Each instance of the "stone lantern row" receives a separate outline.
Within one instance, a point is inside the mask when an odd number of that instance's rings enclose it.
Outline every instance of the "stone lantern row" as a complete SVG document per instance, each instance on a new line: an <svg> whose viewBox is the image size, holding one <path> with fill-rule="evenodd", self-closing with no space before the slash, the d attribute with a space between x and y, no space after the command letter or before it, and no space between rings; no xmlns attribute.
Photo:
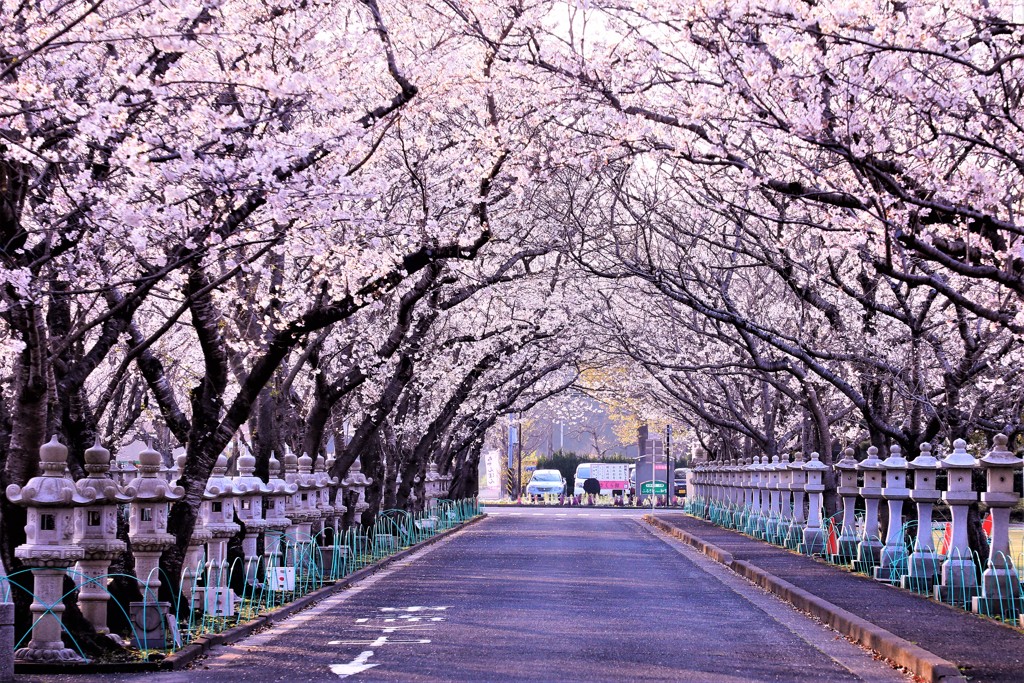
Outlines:
<svg viewBox="0 0 1024 683"><path fill-rule="evenodd" d="M110 452L97 443L83 454L87 476L75 483L67 474L67 448L54 437L40 448L40 473L24 486L10 485L5 492L10 501L27 509L26 542L15 549L15 555L34 572L33 628L30 642L15 654L20 661L77 661L77 651L64 647L61 636L63 580L69 574L79 587L79 607L98 633L108 633L106 576L111 561L125 550L125 543L117 538L117 506L128 505L129 537L143 600L128 606L135 633L134 645L142 649L162 649L175 634L175 621L167 617L171 605L159 602L160 557L176 540L168 530L169 507L185 494L176 481L184 466L185 454L179 455L173 468L164 467L160 453L148 447L138 453L138 464L131 466L132 479L125 480L112 473ZM228 476L228 457L220 454L206 485L183 567L182 596L192 606L218 616L231 616L239 599L229 587L228 541L244 528L243 545L246 580L254 584L262 561L271 589L290 590L294 585L294 570L275 586L281 574L273 570L299 557L313 558L313 545L332 545L345 510L341 489L358 492L356 512L366 509L365 488L373 482L362 474L358 458L343 482L328 474L332 460L296 455L288 450L282 464L272 454L268 483L254 476L256 459L246 450L237 459L237 476ZM257 558L258 535L264 534L264 555Z"/></svg>
<svg viewBox="0 0 1024 683"><path fill-rule="evenodd" d="M878 580L929 594L945 602L970 606L975 612L1017 616L1024 612L1020 597L1020 580L1010 558L1009 515L1020 496L1013 490L1014 475L1024 462L1007 450L1008 437L999 433L990 452L977 459L967 452L967 443L959 438L946 458L935 458L930 444L922 444L919 456L908 462L896 444L882 460L876 447L869 447L866 460L858 462L849 448L835 467L838 477L837 492L842 501L842 521L834 538L829 540L822 522L823 478L828 469L814 452L807 461L799 453L792 462L787 455L698 464L693 469L689 512L768 541L793 547L809 554L829 555L838 563L848 563ZM967 509L980 498L971 485L973 470L982 468L986 475L986 489L980 496L992 513L990 551L980 585L967 536ZM937 553L932 536L932 508L940 499L950 507L952 519L945 555ZM917 527L912 553L907 557L903 535L903 512L906 505L916 505ZM880 536L879 508L886 504L889 522L884 539ZM855 515L858 497L864 501L864 523L858 525ZM941 492L936 485L938 471L946 472L947 488Z"/></svg>

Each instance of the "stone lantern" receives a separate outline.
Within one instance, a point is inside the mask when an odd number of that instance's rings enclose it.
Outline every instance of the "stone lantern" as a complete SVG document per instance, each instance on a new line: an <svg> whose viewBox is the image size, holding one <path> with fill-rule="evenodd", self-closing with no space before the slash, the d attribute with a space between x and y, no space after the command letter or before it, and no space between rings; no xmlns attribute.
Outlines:
<svg viewBox="0 0 1024 683"><path fill-rule="evenodd" d="M314 462L312 477L314 485L315 501L315 506L319 516L314 535L319 547L319 559L326 574L333 575L334 563L334 521L336 513L334 506L331 501L333 487L338 483L337 477L332 477L326 470L326 462L324 456L318 455Z"/></svg>
<svg viewBox="0 0 1024 683"><path fill-rule="evenodd" d="M746 528L746 533L756 537L762 537L765 527L766 497L764 489L766 477L760 456L754 456L752 465L750 466L751 474L752 498L753 506Z"/></svg>
<svg viewBox="0 0 1024 683"><path fill-rule="evenodd" d="M426 499L426 508L431 509L436 506L437 500L440 496L440 480L441 476L436 462L431 461L428 466L428 470L425 477L425 483L424 492Z"/></svg>
<svg viewBox="0 0 1024 683"><path fill-rule="evenodd" d="M882 496L883 472L882 462L878 457L878 448L870 446L867 459L857 464L856 468L864 473L863 485L858 492L865 501L865 526L857 547L857 557L854 563L854 570L864 573L871 573L879 563L882 547L879 537L879 522L878 511Z"/></svg>
<svg viewBox="0 0 1024 683"><path fill-rule="evenodd" d="M967 519L969 506L979 498L972 488L972 472L978 463L966 450L966 441L957 438L952 452L940 462L940 466L947 471L947 490L942 497L952 511L952 539L941 569L941 584L934 587L936 600L966 606L977 593L976 567L969 546L967 531Z"/></svg>
<svg viewBox="0 0 1024 683"><path fill-rule="evenodd" d="M779 525L777 529L776 543L780 545L786 545L793 521L792 489L793 471L790 467L790 457L788 453L782 453L778 467L779 477L778 485L780 501L779 518Z"/></svg>
<svg viewBox="0 0 1024 683"><path fill-rule="evenodd" d="M148 446L139 453L138 477L129 484L137 492L129 507L130 523L129 539L135 560L135 573L140 583L143 600L129 604L130 616L134 626L134 646L144 650L166 648L168 635L176 638L176 625L173 619L168 619L169 603L159 601L160 576L159 565L161 553L175 543L175 537L167 531L169 504L180 499L184 494L184 489L171 485L159 475L162 465L161 454Z"/></svg>
<svg viewBox="0 0 1024 683"><path fill-rule="evenodd" d="M834 467L839 471L840 479L837 493L841 496L843 507L843 519L840 534L837 540L837 549L836 560L842 563L850 563L856 558L858 541L855 509L858 492L857 479L857 464L852 447L843 450L843 458Z"/></svg>
<svg viewBox="0 0 1024 683"><path fill-rule="evenodd" d="M798 550L809 555L817 555L824 554L826 550L825 537L822 525L822 497L824 490L824 476L829 468L820 461L818 452L812 452L810 461L802 464L801 468L806 478L805 490L808 495L808 512L806 526L803 531L801 544Z"/></svg>
<svg viewBox="0 0 1024 683"><path fill-rule="evenodd" d="M194 609L203 605L204 587L198 585L198 579L202 575L206 560L206 545L212 538L212 533L204 527L209 517L209 501L203 500L200 505L196 519L183 562L181 580L181 595L184 601L189 604L190 609ZM183 451L175 457L175 470L177 470L179 479L185 468L187 454Z"/></svg>
<svg viewBox="0 0 1024 683"><path fill-rule="evenodd" d="M107 623L107 605L109 594L106 589L106 580L99 577L106 575L111 561L125 550L125 543L117 538L117 505L129 502L136 492L129 487L122 489L108 476L111 464L110 452L101 446L97 438L96 444L84 452L84 460L87 476L76 483L76 488L82 499L91 499L93 503L77 509L75 515L75 532L74 543L84 551L84 557L77 563L75 580L79 587L78 605L85 617L99 634L109 634Z"/></svg>
<svg viewBox="0 0 1024 683"><path fill-rule="evenodd" d="M981 498L989 508L992 519L992 528L987 565L982 575L981 595L972 598L972 608L973 612L1015 620L1022 610L1020 579L1010 557L1009 532L1009 521L1010 511L1020 499L1013 487L1015 470L1023 468L1024 462L1007 450L1008 437L1001 433L994 436L993 449L978 461L985 470L987 487Z"/></svg>
<svg viewBox="0 0 1024 683"><path fill-rule="evenodd" d="M287 567L282 564L282 544L287 543L286 530L292 527L292 521L288 518L286 513L292 498L299 488L296 484L289 484L280 477L281 465L272 451L269 463L269 475L267 485L267 501L265 519L267 526L264 555L266 560L266 571L271 590L292 590L294 586L294 567Z"/></svg>
<svg viewBox="0 0 1024 683"><path fill-rule="evenodd" d="M347 509L344 503L344 497L341 487L341 479L330 474L334 468L336 457L335 453L330 453L326 460L325 471L331 479L331 495L332 505L334 512L331 518L332 539L337 539L340 534L340 529L341 521ZM332 540L332 544L337 545L337 543Z"/></svg>
<svg viewBox="0 0 1024 683"><path fill-rule="evenodd" d="M806 524L804 508L807 480L807 473L804 469L806 461L802 452L797 452L793 462L788 465L791 471L789 487L793 497L793 508L791 521L785 541L787 546L791 548L799 548L802 542Z"/></svg>
<svg viewBox="0 0 1024 683"><path fill-rule="evenodd" d="M438 482L440 487L439 496L442 499L448 499L452 482L454 478L453 474L450 472L442 473Z"/></svg>
<svg viewBox="0 0 1024 683"><path fill-rule="evenodd" d="M932 529L933 505L942 497L936 486L936 478L939 462L932 454L932 445L924 442L920 447L920 455L909 463L909 467L914 471L914 487L910 493L910 497L917 507L918 525L914 549L908 560L907 574L900 579L903 588L923 593L931 593L939 571L939 558L935 551Z"/></svg>
<svg viewBox="0 0 1024 683"><path fill-rule="evenodd" d="M889 519L886 532L886 543L881 553L879 565L874 571L875 580L890 583L900 583L903 575L906 571L906 553L903 535L902 514L904 501L909 499L910 493L906 480L909 464L902 454L901 446L893 444L890 449L890 454L881 464L885 472L885 486L881 492L888 504Z"/></svg>
<svg viewBox="0 0 1024 683"><path fill-rule="evenodd" d="M333 522L335 510L331 502L332 487L338 483L338 479L330 475L326 470L324 456L318 455L314 462L312 477L315 486L314 491L316 493L315 506L319 514L317 534L321 546L331 545L328 536L328 530L333 528Z"/></svg>
<svg viewBox="0 0 1024 683"><path fill-rule="evenodd" d="M303 471L300 471L300 460L287 446L284 461L284 478L287 483L294 486L295 492L286 501L286 514L291 523L286 533L285 565L294 566L303 556L308 548L311 537L311 527L314 520L320 517L315 508L315 499L311 492L314 485L309 473L310 457L304 454Z"/></svg>
<svg viewBox="0 0 1024 683"><path fill-rule="evenodd" d="M935 482L935 476L939 468L939 461L932 456L932 443L921 443L921 455L910 461L909 466L913 473L913 487L910 491L910 498L918 507L918 533L913 545L913 551L907 561L906 574L900 581L900 585L905 589L922 593L931 593L939 572L939 557L935 552L935 541L932 537L932 510L941 496Z"/></svg>
<svg viewBox="0 0 1024 683"><path fill-rule="evenodd" d="M743 467L743 477L745 492L745 510L744 514L743 525L739 530L748 535L753 535L756 516L757 512L758 496L756 487L755 470L755 464L757 461L757 456L748 456Z"/></svg>
<svg viewBox="0 0 1024 683"><path fill-rule="evenodd" d="M206 566L207 575L204 593L204 612L216 616L234 616L236 598L229 586L227 551L228 541L239 532L240 528L235 521L234 480L226 475L228 464L226 456L222 454L217 458L203 496L209 503L204 527L212 534Z"/></svg>
<svg viewBox="0 0 1024 683"><path fill-rule="evenodd" d="M357 492L357 502L352 508L358 524L359 516L370 507L365 499L365 488L373 483L373 479L365 476L361 470L361 461L358 456L350 467L342 484L346 490Z"/></svg>
<svg viewBox="0 0 1024 683"><path fill-rule="evenodd" d="M766 467L767 473L767 486L769 501L769 508L764 541L774 542L777 535L779 524L780 507L779 488L779 478L780 470L779 455L772 456L771 463Z"/></svg>
<svg viewBox="0 0 1024 683"><path fill-rule="evenodd" d="M256 459L249 450L243 446L237 461L238 474L233 479L233 486L237 499L237 515L245 530L242 546L245 563L246 583L251 584L256 583L261 558L257 554L258 536L269 528L270 520L263 517L263 497L270 492L270 487L255 475Z"/></svg>
<svg viewBox="0 0 1024 683"><path fill-rule="evenodd" d="M26 543L15 548L15 556L33 570L33 600L30 606L34 623L29 644L15 653L16 660L31 662L65 662L82 660L76 651L65 647L62 638L62 625L65 570L85 555L84 551L73 543L75 508L93 503L92 491L87 490L85 495L77 490L73 482L64 476L69 450L54 437L39 450L42 474L30 479L23 488L14 484L7 487L6 494L9 501L27 508Z"/></svg>

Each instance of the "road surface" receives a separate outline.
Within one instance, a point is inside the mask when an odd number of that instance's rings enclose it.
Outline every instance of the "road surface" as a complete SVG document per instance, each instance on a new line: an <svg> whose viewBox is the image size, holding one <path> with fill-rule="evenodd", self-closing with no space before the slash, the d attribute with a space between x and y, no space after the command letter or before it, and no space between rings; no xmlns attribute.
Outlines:
<svg viewBox="0 0 1024 683"><path fill-rule="evenodd" d="M639 521L641 510L492 508L490 518L430 547L270 630L229 647L220 648L190 671L146 676L147 681L534 681L578 680L595 681L909 681L906 676L695 551L653 531Z"/></svg>

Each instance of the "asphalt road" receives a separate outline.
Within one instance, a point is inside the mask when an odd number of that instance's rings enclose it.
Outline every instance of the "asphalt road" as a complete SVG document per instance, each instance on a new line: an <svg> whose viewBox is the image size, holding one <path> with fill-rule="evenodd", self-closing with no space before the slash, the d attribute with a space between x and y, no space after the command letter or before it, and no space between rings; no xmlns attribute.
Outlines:
<svg viewBox="0 0 1024 683"><path fill-rule="evenodd" d="M186 672L146 676L146 681L466 681L655 680L674 681L905 681L910 680L855 646L689 548L654 533L638 521L642 511L579 509L494 509L490 518L413 556L272 629L214 653Z"/></svg>

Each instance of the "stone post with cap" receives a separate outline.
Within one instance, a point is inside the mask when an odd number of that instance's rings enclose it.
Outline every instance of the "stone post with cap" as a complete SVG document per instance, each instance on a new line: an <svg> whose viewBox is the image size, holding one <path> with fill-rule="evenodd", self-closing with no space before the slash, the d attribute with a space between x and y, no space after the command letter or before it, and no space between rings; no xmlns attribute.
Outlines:
<svg viewBox="0 0 1024 683"><path fill-rule="evenodd" d="M881 464L885 473L885 486L882 490L882 494L888 505L888 523L886 533L886 543L880 555L879 565L874 570L874 580L890 583L900 583L902 575L906 573L906 552L903 534L902 515L904 501L909 499L910 493L906 480L909 464L902 454L901 446L895 444L890 447L890 454Z"/></svg>
<svg viewBox="0 0 1024 683"><path fill-rule="evenodd" d="M802 536L806 525L805 506L807 475L802 466L806 463L803 452L799 451L795 454L793 461L787 465L790 470L790 481L789 486L793 500L791 519L785 542L786 546L792 548L798 548L802 541Z"/></svg>
<svg viewBox="0 0 1024 683"><path fill-rule="evenodd" d="M365 476L361 469L361 460L358 456L350 467L342 484L346 491L354 491L357 495L357 499L356 503L353 507L353 512L355 516L355 523L358 524L361 514L369 508L369 506L365 499L365 488L372 484L373 479Z"/></svg>
<svg viewBox="0 0 1024 683"><path fill-rule="evenodd" d="M756 514L752 528L752 535L759 538L765 539L769 510L768 475L768 455L763 455L759 458L755 457L754 472L755 486Z"/></svg>
<svg viewBox="0 0 1024 683"><path fill-rule="evenodd" d="M134 627L133 644L140 649L165 649L168 638L176 639L176 625L173 619L168 619L169 603L159 601L160 576L159 563L162 552L175 543L175 537L167 531L169 504L182 498L185 489L168 483L160 473L163 464L161 454L147 446L139 455L138 476L129 484L137 493L129 505L129 539L135 560L135 575L139 579L143 601L129 603L130 616Z"/></svg>
<svg viewBox="0 0 1024 683"><path fill-rule="evenodd" d="M125 550L125 543L117 538L117 505L129 503L135 493L134 489L117 485L109 476L111 459L110 452L101 446L97 437L95 444L84 452L84 465L87 475L76 483L76 489L83 499L92 499L92 503L76 509L74 544L82 548L84 556L76 565L75 581L79 588L78 604L83 615L92 625L97 633L106 635L110 633L107 623L107 605L110 596L106 588L107 580L101 577L107 574L111 561Z"/></svg>
<svg viewBox="0 0 1024 683"><path fill-rule="evenodd" d="M270 487L255 475L256 459L247 447L240 445L240 454L237 459L238 474L233 477L233 488L236 498L236 513L245 531L242 543L242 548L245 564L246 583L253 584L257 582L260 571L261 558L257 552L258 537L269 528L270 521L263 517L263 504L264 496L270 493Z"/></svg>
<svg viewBox="0 0 1024 683"><path fill-rule="evenodd" d="M936 478L939 462L932 454L932 445L924 442L920 447L920 454L908 464L914 475L913 488L910 493L910 499L916 504L918 524L914 549L908 560L907 567L907 574L900 579L903 588L930 595L939 573L940 559L935 550L932 528L933 506L942 497L936 486Z"/></svg>
<svg viewBox="0 0 1024 683"><path fill-rule="evenodd" d="M209 551L206 566L206 585L204 593L204 610L209 614L217 616L234 616L236 597L229 586L228 541L240 531L239 525L234 521L235 513L235 490L233 478L226 476L228 465L227 457L223 453L218 456L206 485L203 496L210 503L205 527L213 535L208 545Z"/></svg>
<svg viewBox="0 0 1024 683"><path fill-rule="evenodd" d="M189 609L202 609L205 588L199 583L199 578L203 575L206 562L206 545L212 538L212 533L204 526L209 518L209 501L205 499L201 501L195 522L184 557L181 574L181 592L182 600L188 605ZM174 457L179 479L186 465L187 454L183 452Z"/></svg>
<svg viewBox="0 0 1024 683"><path fill-rule="evenodd" d="M822 523L822 509L824 486L824 476L828 469L826 465L820 462L820 455L816 452L812 452L809 461L802 464L801 468L808 479L804 487L809 499L808 506L807 522L802 535L802 542L798 548L800 552L810 555L820 555L826 552L825 536Z"/></svg>
<svg viewBox="0 0 1024 683"><path fill-rule="evenodd" d="M347 511L347 507L344 502L344 493L341 486L342 482L340 477L331 474L334 468L336 460L336 453L331 453L327 458L325 470L327 474L331 477L331 499L334 512L333 516L331 520L332 526L332 536L334 545L338 545L337 539L341 534L341 526L344 516Z"/></svg>
<svg viewBox="0 0 1024 683"><path fill-rule="evenodd" d="M972 598L972 610L977 613L1000 617L1006 620L1016 620L1022 611L1020 579L1010 556L1009 527L1010 511L1020 499L1013 486L1015 470L1023 468L1024 462L1007 449L1008 437L1001 433L994 436L992 450L978 461L986 474L986 491L981 494L981 500L988 506L992 519L992 528L989 546L989 556L982 577L981 594Z"/></svg>
<svg viewBox="0 0 1024 683"><path fill-rule="evenodd" d="M838 536L835 560L841 563L850 563L856 558L858 541L857 528L855 513L858 490L858 481L857 461L854 456L854 449L846 448L843 452L843 458L833 466L839 473L840 480L836 491L841 497L843 508L842 525Z"/></svg>
<svg viewBox="0 0 1024 683"><path fill-rule="evenodd" d="M783 453L780 457L779 468L779 479L778 484L780 500L779 521L776 538L776 543L785 546L788 541L793 521L792 486L794 470L790 469L790 453Z"/></svg>
<svg viewBox="0 0 1024 683"><path fill-rule="evenodd" d="M281 464L273 451L268 462L269 473L267 485L267 501L265 513L266 530L264 548L265 564L268 573L282 567L282 545L287 542L286 531L294 525L287 515L287 510L298 488L297 484L287 483L281 476Z"/></svg>
<svg viewBox="0 0 1024 683"><path fill-rule="evenodd" d="M771 460L768 470L769 512L766 531L766 540L773 543L777 541L780 526L782 522L781 513L780 477L782 469L779 455L774 455Z"/></svg>
<svg viewBox="0 0 1024 683"><path fill-rule="evenodd" d="M333 538L334 530L335 508L331 501L333 487L338 483L338 478L330 475L326 467L326 459L320 455L314 460L313 475L316 497L316 508L319 515L315 536L319 546L319 554L325 573L333 574L334 560L334 545Z"/></svg>
<svg viewBox="0 0 1024 683"><path fill-rule="evenodd" d="M64 606L62 600L64 592L63 583L67 568L84 558L84 551L73 542L75 508L94 503L92 491L79 492L72 481L64 476L69 451L54 435L50 441L42 445L39 450L41 475L33 477L22 487L13 484L7 487L6 494L10 502L27 508L26 543L15 548L15 556L33 570L33 600L30 606L33 624L29 643L15 652L15 660L29 662L72 662L82 660L74 649L65 647L62 639Z"/></svg>
<svg viewBox="0 0 1024 683"><path fill-rule="evenodd" d="M940 466L947 471L947 489L942 498L951 509L952 523L952 539L941 569L941 584L934 587L936 600L963 606L970 605L972 599L977 593L976 565L969 547L967 528L968 508L979 497L972 489L972 472L978 463L966 450L966 441L957 438L952 452L940 462Z"/></svg>
<svg viewBox="0 0 1024 683"><path fill-rule="evenodd" d="M857 465L857 470L862 471L864 477L863 484L858 491L865 502L865 522L863 532L857 547L857 556L854 562L854 570L864 573L871 573L878 565L881 556L882 544L879 538L879 507L882 496L883 471L882 462L878 457L878 449L872 445L868 450L868 457Z"/></svg>

